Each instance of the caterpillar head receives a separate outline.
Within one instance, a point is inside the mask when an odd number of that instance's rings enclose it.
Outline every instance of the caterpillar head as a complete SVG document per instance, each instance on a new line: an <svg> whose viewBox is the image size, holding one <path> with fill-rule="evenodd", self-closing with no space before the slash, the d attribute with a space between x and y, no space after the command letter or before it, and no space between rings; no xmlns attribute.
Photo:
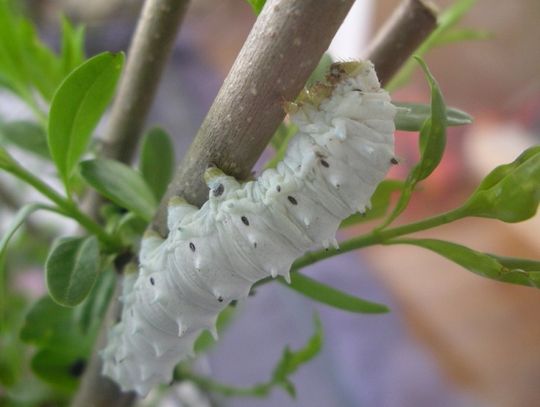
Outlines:
<svg viewBox="0 0 540 407"><path fill-rule="evenodd" d="M365 66L365 62L355 61L351 61L347 62L339 62L333 63L330 67L329 73L325 76L328 83L333 85L337 84L350 77L353 77L359 74Z"/></svg>
<svg viewBox="0 0 540 407"><path fill-rule="evenodd" d="M223 171L216 167L210 167L205 170L204 177L205 182L210 189L209 198L212 199L221 199L226 197L229 191L238 189L240 184L235 178L230 176L226 175Z"/></svg>

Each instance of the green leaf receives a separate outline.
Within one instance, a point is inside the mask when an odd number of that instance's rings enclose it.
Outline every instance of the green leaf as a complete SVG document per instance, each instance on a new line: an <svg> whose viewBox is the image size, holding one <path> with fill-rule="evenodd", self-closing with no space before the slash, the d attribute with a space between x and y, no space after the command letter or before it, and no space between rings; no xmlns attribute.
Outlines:
<svg viewBox="0 0 540 407"><path fill-rule="evenodd" d="M60 239L52 248L47 259L45 264L48 289L51 296L55 301L61 305L68 306L75 306L84 300L90 292L96 280L99 270L100 258L98 240L94 235L89 237L73 237Z"/></svg>
<svg viewBox="0 0 540 407"><path fill-rule="evenodd" d="M255 14L258 15L261 11L266 1L267 0L246 0L248 3L252 8Z"/></svg>
<svg viewBox="0 0 540 407"><path fill-rule="evenodd" d="M356 313L385 313L390 310L384 305L373 302L367 301L358 297L350 295L327 285L319 282L304 275L299 272L291 273L291 284L286 284L282 279L278 280L288 287L312 299L338 309Z"/></svg>
<svg viewBox="0 0 540 407"><path fill-rule="evenodd" d="M18 229L30 215L36 211L41 209L50 211L57 212L57 209L43 204L35 203L32 203L22 206L12 220L4 234L0 240L0 263L8 244L10 240Z"/></svg>
<svg viewBox="0 0 540 407"><path fill-rule="evenodd" d="M519 222L534 216L537 211L540 200L540 145L530 148L524 152L512 163L499 166L487 175L473 194L459 210L466 216L473 216L494 218L507 222Z"/></svg>
<svg viewBox="0 0 540 407"><path fill-rule="evenodd" d="M51 385L57 390L69 393L76 389L78 384L78 380L83 372L86 362L85 355L75 356L67 354L60 350L43 349L36 353L32 359L31 364L32 371L41 379Z"/></svg>
<svg viewBox="0 0 540 407"><path fill-rule="evenodd" d="M157 202L152 192L140 174L131 168L117 161L102 159L95 159L81 162L81 175L87 182L101 194L116 204L133 212L146 221L150 220L157 206Z"/></svg>
<svg viewBox="0 0 540 407"><path fill-rule="evenodd" d="M299 367L315 357L321 350L323 339L322 327L319 318L314 316L316 331L306 345L297 351L291 351L287 346L273 371L271 379L265 382L246 388L242 388L226 385L215 381L207 377L199 376L180 366L179 373L179 377L193 381L200 387L209 391L218 392L227 396L254 397L266 397L272 390L276 386L280 386L294 398L296 394L294 386L289 378Z"/></svg>
<svg viewBox="0 0 540 407"><path fill-rule="evenodd" d="M508 268L503 265L495 258L489 255L478 252L464 246L458 244L440 240L430 239L396 239L386 242L390 244L409 244L419 246L432 251L458 264L468 270L478 275L499 281L539 288L540 288L540 271L528 271L517 268Z"/></svg>
<svg viewBox="0 0 540 407"><path fill-rule="evenodd" d="M165 192L170 181L173 175L175 161L174 156L174 146L168 134L162 128L153 128L146 133L144 137L141 150L140 165L140 170L145 180L152 190L158 202Z"/></svg>
<svg viewBox="0 0 540 407"><path fill-rule="evenodd" d="M7 88L20 96L22 99L31 98L30 92L31 79L28 73L28 68L25 63L23 54L27 52L24 41L25 37L21 29L22 27L21 20L12 9L12 5L4 0L0 2L0 72L3 78L3 82L8 85Z"/></svg>
<svg viewBox="0 0 540 407"><path fill-rule="evenodd" d="M57 85L62 78L59 69L59 62L55 54L40 40L33 23L25 19L20 19L18 24L20 44L23 48L19 50L22 63L20 69L25 72L25 78L30 86L38 90L42 97L47 101L51 99Z"/></svg>
<svg viewBox="0 0 540 407"><path fill-rule="evenodd" d="M16 165L16 162L11 156L4 148L0 146L0 168L9 171Z"/></svg>
<svg viewBox="0 0 540 407"><path fill-rule="evenodd" d="M116 280L116 273L111 269L105 269L98 277L94 287L88 297L74 309L74 318L77 323L82 334L87 335L97 330L102 321L109 303L114 291Z"/></svg>
<svg viewBox="0 0 540 407"><path fill-rule="evenodd" d="M24 311L27 307L26 300L18 292L7 292L0 281L0 384L0 388L7 389L11 389L21 382L21 377L24 371L25 353L25 347L18 338L18 334L24 315ZM0 274L2 272L0 264Z"/></svg>
<svg viewBox="0 0 540 407"><path fill-rule="evenodd" d="M344 228L356 225L362 223L385 216L390 205L392 193L402 190L403 186L403 182L399 180L389 179L382 181L377 187L371 198L371 209L368 209L365 214L357 213L350 216L341 223L340 228Z"/></svg>
<svg viewBox="0 0 540 407"><path fill-rule="evenodd" d="M449 7L439 14L437 27L421 45L415 50L414 55L422 57L438 43L462 18L471 8L476 2L476 0L457 0ZM413 58L409 58L399 71L385 87L391 92L408 83L413 72L416 67L416 64Z"/></svg>
<svg viewBox="0 0 540 407"><path fill-rule="evenodd" d="M118 236L123 247L132 247L138 243L148 224L148 223L132 212L122 214L116 223L114 223L114 232L115 236Z"/></svg>
<svg viewBox="0 0 540 407"><path fill-rule="evenodd" d="M394 119L397 130L416 132L414 131L420 131L424 122L431 116L431 106L428 105L404 102L391 102L396 106L404 109L399 109L397 114ZM447 107L446 116L447 126L458 126L470 124L473 122L473 118L467 113L455 108Z"/></svg>
<svg viewBox="0 0 540 407"><path fill-rule="evenodd" d="M535 260L519 258L500 256L492 254L487 253L485 254L493 258L506 268L513 269L520 269L525 271L529 271L540 272L540 260Z"/></svg>
<svg viewBox="0 0 540 407"><path fill-rule="evenodd" d="M75 27L70 23L68 19L63 16L62 19L62 46L60 58L64 78L65 77L78 66L82 64L85 58L84 53L84 43L85 31L83 26Z"/></svg>
<svg viewBox="0 0 540 407"><path fill-rule="evenodd" d="M446 143L446 129L447 125L446 116L446 107L441 93L438 84L430 72L426 64L419 58L416 59L422 67L428 80L431 91L431 115L425 122L420 132L420 147L421 159L417 166L413 169L415 181L419 181L428 177L439 164L443 155Z"/></svg>
<svg viewBox="0 0 540 407"><path fill-rule="evenodd" d="M43 127L35 123L27 121L12 121L10 122L0 123L0 135L2 139L22 149L35 154L46 159L50 159L46 136Z"/></svg>
<svg viewBox="0 0 540 407"><path fill-rule="evenodd" d="M280 385L293 397L295 397L295 392L293 384L290 381L288 377L297 371L298 368L302 365L313 359L321 350L323 341L323 332L321 323L319 317L314 317L315 328L315 332L304 347L296 351L291 351L288 346L284 350L280 360L274 370L272 376L272 380L274 384Z"/></svg>
<svg viewBox="0 0 540 407"><path fill-rule="evenodd" d="M289 141L296 133L298 129L293 123L288 123L282 122L270 142L270 143L275 150L275 155L265 164L265 168L275 168L280 161L282 161L285 155Z"/></svg>
<svg viewBox="0 0 540 407"><path fill-rule="evenodd" d="M420 156L420 160L412 169L406 180L402 193L392 213L380 227L379 229L386 227L404 211L408 204L413 191L417 183L428 177L435 169L441 161L444 151L446 143L446 138L447 116L445 103L437 82L431 74L426 64L420 58L416 58L423 69L431 90L431 100L430 115L424 122L421 129L419 138Z"/></svg>
<svg viewBox="0 0 540 407"><path fill-rule="evenodd" d="M319 62L317 66L308 79L305 86L309 88L318 82L324 81L326 76L330 69L331 64L334 62L330 54L324 53Z"/></svg>
<svg viewBox="0 0 540 407"><path fill-rule="evenodd" d="M73 309L61 306L53 301L50 296L46 295L36 302L29 311L26 316L25 321L20 333L20 337L22 341L33 344L40 348L56 349L70 355L76 356L89 349L94 337L90 335L83 335L79 329L75 319Z"/></svg>
<svg viewBox="0 0 540 407"><path fill-rule="evenodd" d="M280 124L280 125L273 136L270 141L271 146L277 151L281 150L284 144L286 145L292 136L296 133L297 129L293 124L283 123Z"/></svg>
<svg viewBox="0 0 540 407"><path fill-rule="evenodd" d="M474 40L484 40L491 39L495 36L491 32L469 28L455 28L457 29L450 30L442 34L434 43L435 46L444 45L453 43L458 42Z"/></svg>
<svg viewBox="0 0 540 407"><path fill-rule="evenodd" d="M114 93L115 87L123 65L124 57L121 53L116 54L105 52L90 59L73 71L62 83L56 92L52 101L49 118L48 131L48 143L51 154L59 173L66 184L77 163L86 150L92 133Z"/></svg>

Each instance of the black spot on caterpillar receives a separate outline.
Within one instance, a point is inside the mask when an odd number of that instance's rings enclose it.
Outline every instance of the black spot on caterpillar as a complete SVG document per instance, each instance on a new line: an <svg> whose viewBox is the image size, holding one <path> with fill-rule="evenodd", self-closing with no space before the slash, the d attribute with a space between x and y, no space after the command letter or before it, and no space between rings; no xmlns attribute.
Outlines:
<svg viewBox="0 0 540 407"><path fill-rule="evenodd" d="M338 249L334 234L343 219L357 211L364 213L372 194L394 161L394 117L397 109L391 104L389 96L380 86L371 62L346 62L332 65L326 81L302 92L295 103L287 105L291 118L300 130L290 141L285 157L275 168L264 171L256 180L241 183L212 165L206 170L205 179L210 190L208 202L199 209L177 198L172 199L168 208L169 236L165 240L154 234L144 236L139 255L141 272L125 275L122 295L123 309L121 321L111 329L107 346L102 353L104 361L103 373L117 381L123 390L135 390L143 396L156 384L170 382L175 365L193 354L193 343L204 329L216 335L215 322L218 314L230 303L247 297L254 283L269 276L289 278L289 270L293 261L307 251L321 247Z"/></svg>

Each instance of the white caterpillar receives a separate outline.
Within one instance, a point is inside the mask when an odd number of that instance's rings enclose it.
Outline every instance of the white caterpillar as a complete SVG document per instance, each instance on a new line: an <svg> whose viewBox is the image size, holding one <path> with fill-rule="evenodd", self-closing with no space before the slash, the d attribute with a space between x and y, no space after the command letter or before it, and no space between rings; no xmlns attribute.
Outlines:
<svg viewBox="0 0 540 407"><path fill-rule="evenodd" d="M377 185L381 182L394 159L394 118L396 111L387 92L381 89L371 62L346 62L332 65L326 84L319 84L302 93L291 117L298 127L298 133L291 141L284 159L276 168L265 170L256 181L241 183L213 167L204 176L210 189L209 200L199 209L178 198L171 200L168 210L169 236L164 240L155 235L144 236L140 253L140 273L125 276L123 298L124 306L120 322L111 330L107 347L103 352L104 364L103 373L118 382L123 390L135 390L143 396L157 383L170 383L174 367L193 353L193 343L203 330L208 330L215 336L216 317L231 301L245 298L255 282L268 276L289 278L289 270L293 261L308 250L337 244L335 234L341 221L356 211L364 212Z"/></svg>

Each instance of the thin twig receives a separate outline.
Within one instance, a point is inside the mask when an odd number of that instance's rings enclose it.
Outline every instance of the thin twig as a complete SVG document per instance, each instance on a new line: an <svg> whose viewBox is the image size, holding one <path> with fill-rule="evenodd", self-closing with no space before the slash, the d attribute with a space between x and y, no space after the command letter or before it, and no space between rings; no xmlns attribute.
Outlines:
<svg viewBox="0 0 540 407"><path fill-rule="evenodd" d="M377 74L380 81L384 86L394 76L403 64L411 55L423 41L437 27L437 15L435 7L431 4L423 0L404 0L400 4L381 28L370 45L366 54L370 60L374 63Z"/></svg>
<svg viewBox="0 0 540 407"><path fill-rule="evenodd" d="M112 109L107 131L103 144L103 155L128 164L132 161L148 113L153 101L160 79L176 37L177 32L189 2L185 0L146 0L128 54L128 59Z"/></svg>
<svg viewBox="0 0 540 407"><path fill-rule="evenodd" d="M3 206L10 211L17 212L23 205L23 204L16 195L12 193L10 189L6 188L0 182L0 208ZM25 226L28 233L36 239L40 238L41 239L48 240L49 238L46 233L40 225L36 223L31 219L27 218L25 221Z"/></svg>
<svg viewBox="0 0 540 407"><path fill-rule="evenodd" d="M285 115L282 105L283 100L294 100L325 51L352 4L354 0L332 1L308 0L301 1L279 0L269 0L265 5L227 77L186 156L178 168L151 226L164 237L167 233L165 218L168 199L178 194L194 205L200 205L207 199L208 193L202 176L209 164L214 164L229 174L239 179L249 178L253 166Z"/></svg>
<svg viewBox="0 0 540 407"><path fill-rule="evenodd" d="M173 45L181 22L189 2L188 0L146 0L128 54L127 64L114 102L108 129L103 146L103 155L129 164L132 160L162 73ZM131 406L135 400L135 393L122 393L115 383L101 374L102 361L98 352L106 344L106 334L112 321L116 321L119 304L116 295L109 306L109 311L100 329L100 339L96 342L93 353L84 374L78 391L72 402L72 407L89 406L101 407L112 406ZM102 201L98 194L91 192L86 198L83 205L86 211L96 218Z"/></svg>

